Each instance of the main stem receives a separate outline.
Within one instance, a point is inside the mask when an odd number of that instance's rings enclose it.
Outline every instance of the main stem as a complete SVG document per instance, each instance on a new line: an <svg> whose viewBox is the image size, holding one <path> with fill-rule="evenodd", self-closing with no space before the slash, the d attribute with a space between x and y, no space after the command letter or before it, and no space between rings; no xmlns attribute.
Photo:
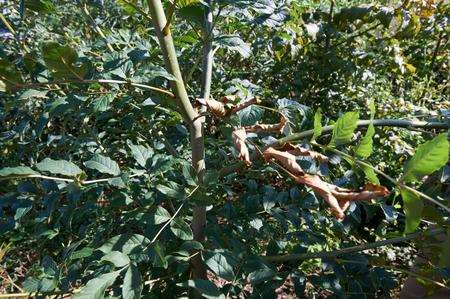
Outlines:
<svg viewBox="0 0 450 299"><path fill-rule="evenodd" d="M189 128L191 137L192 157L192 165L196 172L198 177L199 184L203 183L205 169L204 154L203 120L193 108L189 100L178 62L171 32L169 27L164 30L167 20L165 15L163 6L160 0L148 0L148 3L154 28L157 35L164 59L166 70L176 78L176 81L171 81L173 91L176 96L179 108ZM195 241L203 242L205 238L204 231L206 224L206 209L203 207L194 207L192 226ZM200 254L192 259L193 271L194 277L206 279L206 269L203 265Z"/></svg>
<svg viewBox="0 0 450 299"><path fill-rule="evenodd" d="M205 101L209 100L211 88L212 74L213 55L212 42L212 29L213 15L211 7L212 3L212 0L205 1L207 5L205 8L205 17L203 37L204 41L203 52L203 62L202 85L202 96ZM206 109L206 106L203 107Z"/></svg>

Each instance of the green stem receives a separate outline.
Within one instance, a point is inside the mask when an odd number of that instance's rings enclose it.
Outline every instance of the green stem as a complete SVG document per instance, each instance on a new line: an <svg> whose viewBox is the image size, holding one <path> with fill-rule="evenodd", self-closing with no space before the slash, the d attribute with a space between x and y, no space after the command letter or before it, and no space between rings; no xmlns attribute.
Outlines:
<svg viewBox="0 0 450 299"><path fill-rule="evenodd" d="M410 120L386 119L376 119L372 120L360 120L356 123L358 128L369 126L368 125L372 122L374 126L402 127L405 128L417 128L442 129L446 129L450 128L450 126L448 123L440 122L433 122ZM269 146L280 146L285 143L294 141L309 137L314 134L314 130L309 130L294 134L293 134L278 140ZM333 131L334 125L330 125L322 127L322 134Z"/></svg>
<svg viewBox="0 0 450 299"><path fill-rule="evenodd" d="M143 84L130 82L130 81L119 80L101 79L86 80L80 79L82 80L59 80L48 82L24 83L17 83L13 85L17 88L21 88L40 87L55 84L57 85L62 84L91 84L95 83L102 84L113 84L128 85L142 89L149 90L161 93L173 98L175 95L171 92L167 90Z"/></svg>

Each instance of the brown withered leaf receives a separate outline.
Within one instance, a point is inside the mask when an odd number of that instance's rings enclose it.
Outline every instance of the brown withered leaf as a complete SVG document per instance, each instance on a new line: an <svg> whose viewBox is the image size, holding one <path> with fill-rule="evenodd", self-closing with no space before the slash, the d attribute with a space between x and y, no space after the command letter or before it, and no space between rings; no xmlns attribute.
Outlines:
<svg viewBox="0 0 450 299"><path fill-rule="evenodd" d="M371 183L369 183L359 192L342 188L335 186L333 193L338 199L340 201L361 201L370 200L387 196L391 193L386 187L380 185L376 185Z"/></svg>
<svg viewBox="0 0 450 299"><path fill-rule="evenodd" d="M197 101L203 105L206 105L209 111L215 116L220 118L231 115L251 105L256 104L261 102L258 98L254 98L250 100L240 104L236 105L229 103L229 97L222 97L222 101L218 101L211 98L205 101L204 99L198 99Z"/></svg>
<svg viewBox="0 0 450 299"><path fill-rule="evenodd" d="M234 141L235 146L239 153L239 158L249 167L252 163L250 159L250 156L248 148L245 142L247 137L246 132L244 128L236 128L232 133L233 143Z"/></svg>
<svg viewBox="0 0 450 299"><path fill-rule="evenodd" d="M312 188L316 194L323 198L330 207L333 213L337 219L342 220L345 216L344 212L349 207L351 202L355 201L370 200L389 195L390 193L386 187L372 184L367 184L361 192L342 188L324 181L317 175L306 174L297 163L294 155L289 152L283 152L270 147L263 152L263 157L267 160L274 159L285 167L296 182L308 186Z"/></svg>
<svg viewBox="0 0 450 299"><path fill-rule="evenodd" d="M217 117L224 117L227 113L227 111L225 107L225 104L216 100L212 99L210 99L205 101L209 111Z"/></svg>
<svg viewBox="0 0 450 299"><path fill-rule="evenodd" d="M280 151L273 148L274 147L270 147L263 151L263 156L266 161L273 159L280 163L285 168L291 173L295 176L306 174L297 162L295 156L287 152Z"/></svg>
<svg viewBox="0 0 450 299"><path fill-rule="evenodd" d="M301 184L306 185L312 188L316 194L323 198L330 207L333 214L337 219L342 220L345 216L343 208L340 204L338 200L333 194L332 184L330 184L324 181L317 175L313 175L305 174L305 175L294 177L295 181Z"/></svg>
<svg viewBox="0 0 450 299"><path fill-rule="evenodd" d="M267 133L274 133L281 134L287 122L287 118L282 115L279 123L273 124L258 124L250 126L246 126L245 128L247 132L262 133L262 132Z"/></svg>
<svg viewBox="0 0 450 299"><path fill-rule="evenodd" d="M322 163L326 163L329 161L328 157L318 152L310 150L307 149L298 145L294 145L290 143L285 143L281 148L280 150L286 151L296 156L308 156Z"/></svg>

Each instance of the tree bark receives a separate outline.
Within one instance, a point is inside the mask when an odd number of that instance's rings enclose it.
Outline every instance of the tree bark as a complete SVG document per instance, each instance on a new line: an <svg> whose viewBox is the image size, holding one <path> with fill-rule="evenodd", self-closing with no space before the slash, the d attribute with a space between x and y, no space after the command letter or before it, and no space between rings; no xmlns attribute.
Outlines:
<svg viewBox="0 0 450 299"><path fill-rule="evenodd" d="M189 129L192 149L192 165L197 174L199 184L202 184L205 170L204 151L203 117L199 117L198 113L194 110L189 100L188 96L178 62L171 32L169 27L165 28L167 24L167 21L163 6L160 0L148 0L150 10L153 24L162 52L165 64L166 70L176 78L176 81L171 81L172 88L178 102L179 108ZM204 242L204 231L206 224L206 209L203 207L195 207L193 213L193 218L192 227L195 241ZM206 269L201 259L201 255L197 255L192 259L193 273L195 278L206 279Z"/></svg>

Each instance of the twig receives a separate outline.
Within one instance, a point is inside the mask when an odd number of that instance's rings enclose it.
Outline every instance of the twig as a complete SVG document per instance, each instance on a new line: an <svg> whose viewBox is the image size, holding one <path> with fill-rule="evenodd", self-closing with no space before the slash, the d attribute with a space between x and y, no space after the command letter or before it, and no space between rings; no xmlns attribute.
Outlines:
<svg viewBox="0 0 450 299"><path fill-rule="evenodd" d="M383 240L361 245L349 247L338 250L330 251L324 251L313 253L291 254L282 255L276 256L262 256L265 260L270 262L279 263L319 258L323 259L326 258L331 258L351 253L364 251L381 247L388 245L399 243L418 238L424 236L434 236L445 232L445 230L441 228L437 229L432 229L420 232L413 233L405 236L388 239Z"/></svg>
<svg viewBox="0 0 450 299"><path fill-rule="evenodd" d="M57 181L62 181L71 183L76 182L81 185L96 184L94 183L106 182L112 179L119 178L121 177L119 176L109 178L105 178L92 180L83 180L79 181L74 179L67 178L55 177L38 174L33 174L31 175L24 175L12 176L0 177L0 181L4 180L17 179L22 179L35 178L52 180ZM146 173L138 173L130 175L130 177L135 177L144 175Z"/></svg>
<svg viewBox="0 0 450 299"><path fill-rule="evenodd" d="M156 234L154 237L147 246L147 247L155 242L159 236L170 223L171 223L181 210L184 205L185 204L187 199L191 197L194 192L200 187L198 186L196 186L188 195L181 205L179 207L175 212L171 218L164 224Z"/></svg>
<svg viewBox="0 0 450 299"><path fill-rule="evenodd" d="M16 35L16 32L9 22L8 22L6 18L3 14L3 13L0 12L0 19L6 27L11 33L11 34Z"/></svg>
<svg viewBox="0 0 450 299"><path fill-rule="evenodd" d="M57 80L49 82L22 83L18 83L12 84L17 88L41 87L43 86L55 84L91 84L95 83L102 84L117 84L128 85L139 88L153 91L161 93L173 98L176 96L173 93L167 90L143 84L130 82L131 81L118 80L104 79L80 80Z"/></svg>
<svg viewBox="0 0 450 299"><path fill-rule="evenodd" d="M86 3L83 7L83 11L90 20L93 25L95 30L104 40L108 48L111 52L113 52L115 51L111 44L109 42L107 38L101 29L92 17L88 9L87 8Z"/></svg>

